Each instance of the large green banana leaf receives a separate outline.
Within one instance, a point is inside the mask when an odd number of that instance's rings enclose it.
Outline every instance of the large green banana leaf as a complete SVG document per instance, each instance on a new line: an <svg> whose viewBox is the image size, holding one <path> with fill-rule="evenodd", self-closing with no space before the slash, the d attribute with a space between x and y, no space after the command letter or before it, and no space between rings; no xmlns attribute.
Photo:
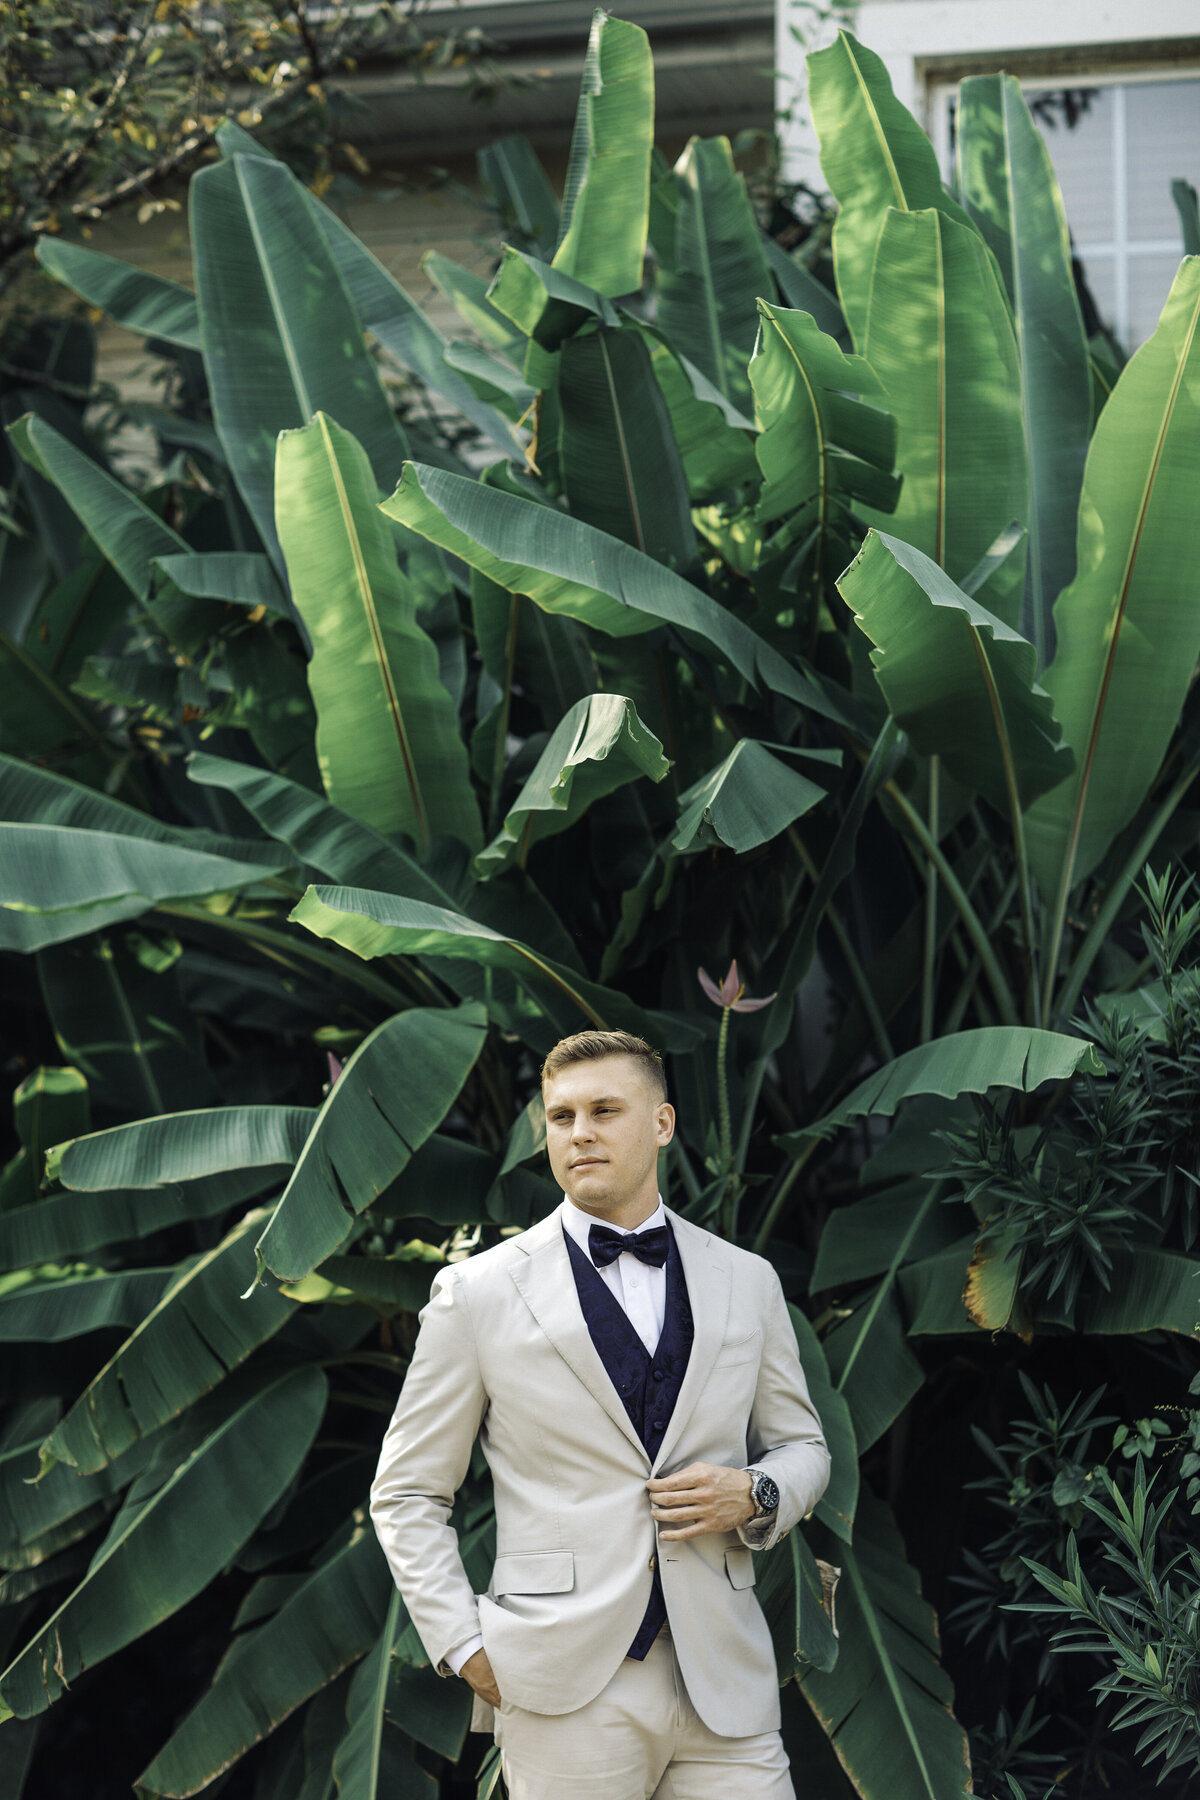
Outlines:
<svg viewBox="0 0 1200 1800"><path fill-rule="evenodd" d="M811 1278L812 1292L840 1289L887 1271L900 1246L902 1261L918 1261L946 1248L962 1236L962 1218L943 1203L924 1207L933 1183L919 1177L878 1194L861 1197L831 1213L822 1232Z"/></svg>
<svg viewBox="0 0 1200 1800"><path fill-rule="evenodd" d="M828 539L837 522L838 503L865 502L886 513L894 507L901 483L893 471L896 439L895 422L889 413L854 396L869 396L882 402L885 394L878 376L863 358L846 356L807 313L787 310L759 300L760 330L749 372L760 431L754 450L764 478L756 516L765 524L786 519L789 542L808 530L814 534L812 562L817 580L828 571Z"/></svg>
<svg viewBox="0 0 1200 1800"><path fill-rule="evenodd" d="M8 429L9 440L29 465L61 491L87 531L136 596L145 601L151 588L153 558L188 552L186 542L108 471L37 416L30 413Z"/></svg>
<svg viewBox="0 0 1200 1800"><path fill-rule="evenodd" d="M531 415L536 392L515 369L475 343L457 339L449 342L443 354L445 366L460 376L471 392L492 406L508 420L519 424Z"/></svg>
<svg viewBox="0 0 1200 1800"><path fill-rule="evenodd" d="M153 274L133 264L103 254L62 238L43 237L37 244L36 259L47 272L127 329L194 351L202 348L196 295L178 283Z"/></svg>
<svg viewBox="0 0 1200 1800"><path fill-rule="evenodd" d="M148 1450L132 1451L121 1463L85 1478L66 1465L57 1465L38 1479L42 1433L35 1437L26 1433L39 1424L39 1414L31 1409L28 1414L11 1415L5 1448L0 1454L0 1565L7 1570L38 1568L56 1555L59 1550L91 1532L99 1519L114 1509L118 1493L140 1474L148 1458ZM56 1403L50 1402L51 1419Z"/></svg>
<svg viewBox="0 0 1200 1800"><path fill-rule="evenodd" d="M38 958L38 973L45 1005L59 1045L89 1080L96 1103L117 1113L162 1113L215 1100L218 1093L205 1059L199 1021L181 993L176 962L164 964L161 946L131 933L98 934L41 951ZM82 1134L80 1126L66 1126L52 1141Z"/></svg>
<svg viewBox="0 0 1200 1800"><path fill-rule="evenodd" d="M188 759L188 777L202 786L215 786L233 794L268 834L289 848L297 858L337 882L352 886L370 879L375 885L435 904L446 904L448 897L444 889L415 860L373 828L292 780L252 765L197 752Z"/></svg>
<svg viewBox="0 0 1200 1800"><path fill-rule="evenodd" d="M172 554L155 556L155 565L183 594L224 601L251 609L261 607L271 616L291 618L291 613L269 559L261 554L243 551L212 551L201 553Z"/></svg>
<svg viewBox="0 0 1200 1800"><path fill-rule="evenodd" d="M279 538L292 582L293 599L311 636L313 651L308 676L318 715L317 754L327 794L340 807L382 833L406 832L426 851L435 832L457 836L473 850L481 847L480 821L451 698L439 680L436 649L417 619L415 596L397 564L394 542L377 509L371 470L362 447L322 412L307 427L281 435L278 452L277 511Z"/></svg>
<svg viewBox="0 0 1200 1800"><path fill-rule="evenodd" d="M822 1340L831 1380L847 1406L858 1451L865 1452L883 1436L922 1387L926 1379L922 1366L906 1340L905 1322L898 1303L894 1275L890 1273L854 1306L847 1317L840 1318Z"/></svg>
<svg viewBox="0 0 1200 1800"><path fill-rule="evenodd" d="M835 295L794 256L785 251L775 239L764 235L762 242L770 270L775 279L783 305L788 308L808 313L823 333L837 340L844 340L847 335L846 322Z"/></svg>
<svg viewBox="0 0 1200 1800"><path fill-rule="evenodd" d="M199 755L190 764L198 780L218 782L235 793L260 824L318 870L345 885L365 883L454 911L460 905L465 881L454 884L453 891L377 833L301 787L264 771ZM439 967L437 973L464 1000L486 995L494 1018L506 1028L543 1033L542 1013L520 1019L500 1015L506 1000L500 991L509 978L490 983L483 972L460 961ZM475 890L468 900L477 917L502 926L507 915L506 896L495 887ZM563 939L562 959L572 961L572 947L550 910L532 894L518 903L528 930L530 910L536 906L539 928ZM522 609L555 630L546 635L560 639L574 627L571 622L549 619L526 600Z"/></svg>
<svg viewBox="0 0 1200 1800"><path fill-rule="evenodd" d="M1011 524L1025 525L1028 502L1019 369L1012 322L992 258L975 231L933 208L922 211L888 210L878 235L862 351L883 384L898 430L897 462L904 481L889 524L871 507L862 507L863 516L911 542L962 583ZM1018 625L1024 582L1023 558L1009 555L982 586L977 598L1012 627Z"/></svg>
<svg viewBox="0 0 1200 1800"><path fill-rule="evenodd" d="M1074 277L1066 217L1047 147L1036 127L1015 76L995 75L970 77L961 84L956 122L959 181L965 206L999 264L1012 303L1021 376L1022 411L1029 466L1029 573L1022 629L1036 646L1040 670L1054 653L1052 605L1075 574L1075 523L1091 426L1091 377L1088 351Z"/></svg>
<svg viewBox="0 0 1200 1800"><path fill-rule="evenodd" d="M85 1265L72 1268L50 1264L0 1276L0 1342L57 1342L101 1329L129 1329L140 1324L154 1308L173 1272L170 1268L141 1268L110 1273L91 1270Z"/></svg>
<svg viewBox="0 0 1200 1800"><path fill-rule="evenodd" d="M503 724L506 732L514 679L540 710L545 727L552 730L568 707L598 688L598 677L583 630L576 621L551 615L519 593L511 593L474 570L471 576L471 613L478 651L497 695L493 721L489 715L486 728L494 732L487 774L495 777L497 790L505 756ZM485 724L480 722L480 739L486 738Z"/></svg>
<svg viewBox="0 0 1200 1800"><path fill-rule="evenodd" d="M828 1670L835 1665L839 1642L822 1604L822 1582L816 1559L800 1531L790 1532L787 1547L755 1556L756 1598L767 1620L774 1644L778 1678L781 1687L809 1666Z"/></svg>
<svg viewBox="0 0 1200 1800"><path fill-rule="evenodd" d="M1110 1287L1106 1291L1097 1286L1080 1296L1075 1309L1075 1329L1087 1335L1106 1335L1167 1330L1183 1334L1194 1342L1200 1330L1200 1278L1195 1257L1144 1244L1114 1253Z"/></svg>
<svg viewBox="0 0 1200 1800"><path fill-rule="evenodd" d="M13 1122L20 1145L19 1152L0 1174L0 1221L6 1211L35 1202L42 1192L46 1149L68 1136L86 1133L90 1124L90 1101L87 1079L78 1067L38 1067L18 1085L13 1095ZM15 1266L0 1254L0 1269ZM53 1260L53 1252L40 1260Z"/></svg>
<svg viewBox="0 0 1200 1800"><path fill-rule="evenodd" d="M507 418L495 406L479 398L470 381L447 360L448 343L395 278L338 216L310 194L309 205L324 236L363 328L370 333L399 363L468 418L502 453L522 458L523 447ZM342 417L340 409L334 405L335 416Z"/></svg>
<svg viewBox="0 0 1200 1800"><path fill-rule="evenodd" d="M648 38L642 28L597 9L593 16L570 153L554 266L608 295L634 294L641 288L648 219L650 162L654 129L654 77Z"/></svg>
<svg viewBox="0 0 1200 1800"><path fill-rule="evenodd" d="M174 1182L190 1182L231 1171L295 1164L317 1115L310 1107L250 1105L188 1111L111 1128L57 1145L47 1157L47 1176L76 1191L102 1192L112 1190L161 1188Z"/></svg>
<svg viewBox="0 0 1200 1800"><path fill-rule="evenodd" d="M1020 1289L1023 1259L1012 1230L995 1222L980 1235L976 1233L903 1269L898 1284L909 1314L909 1335L967 1333L978 1327L993 1332L1006 1329L1024 1334L1043 1328L1101 1336L1173 1331L1193 1340L1200 1329L1200 1282L1194 1257L1148 1244L1114 1252L1107 1290L1096 1282L1082 1289L1073 1303L1064 1303L1060 1293L1048 1300Z"/></svg>
<svg viewBox="0 0 1200 1800"><path fill-rule="evenodd" d="M132 917L163 901L232 892L261 880L271 869L259 862L236 861L172 843L52 825L0 822L0 926L5 911L18 915L21 934L0 932L0 940L13 948L36 949L69 936L81 936L114 917Z"/></svg>
<svg viewBox="0 0 1200 1800"><path fill-rule="evenodd" d="M137 1327L79 1396L43 1446L44 1464L63 1461L88 1474L100 1468L192 1406L288 1322L296 1304L274 1289L263 1289L241 1299L253 1275L252 1239L268 1215L266 1207L248 1211L215 1247L183 1266L163 1288L160 1270L160 1292L138 1318Z"/></svg>
<svg viewBox="0 0 1200 1800"><path fill-rule="evenodd" d="M388 1719L402 1729L406 1736L454 1762L460 1758L465 1742L471 1714L471 1693L462 1683L443 1680L428 1663L407 1660L399 1652L392 1661L385 1707ZM411 1656L410 1646L415 1634L411 1629L401 1641L404 1650ZM421 1789L421 1800L425 1800L427 1789Z"/></svg>
<svg viewBox="0 0 1200 1800"><path fill-rule="evenodd" d="M196 1794L340 1673L366 1654L382 1630L394 1588L375 1533L365 1519L338 1535L346 1541L329 1547L320 1563L268 1621L239 1635L221 1662L212 1683L138 1779L137 1790L148 1795L181 1796ZM335 1722L335 1744L346 1731L344 1699ZM320 1789L322 1800L332 1791L328 1784Z"/></svg>
<svg viewBox="0 0 1200 1800"><path fill-rule="evenodd" d="M1200 611L1190 602L1200 456L1200 257L1183 261L1154 334L1127 364L1098 422L1088 458L1079 513L1078 574L1055 605L1056 655L1043 680L1077 761L1075 776L1035 804L1026 821L1031 861L1045 897L1057 891L1060 915L1072 885L1092 872L1118 832L1134 818L1160 769L1200 653Z"/></svg>
<svg viewBox="0 0 1200 1800"><path fill-rule="evenodd" d="M765 745L754 739L742 738L723 761L680 796L678 821L669 846L678 854L723 843L741 854L768 842L826 798L827 790L782 759L798 754L814 762L836 765L841 761L841 751L793 752L787 746Z"/></svg>
<svg viewBox="0 0 1200 1800"><path fill-rule="evenodd" d="M282 573L273 502L275 442L280 431L306 424L319 409L332 413L363 445L384 491L395 481L406 444L363 340L362 327L304 188L284 165L256 156L239 156L199 171L190 188L191 223L205 358L215 421L230 468L266 548Z"/></svg>
<svg viewBox="0 0 1200 1800"><path fill-rule="evenodd" d="M395 278L333 210L306 189L304 199L332 255L363 330L370 332L400 363L434 391L467 415L484 435L510 454L521 454L521 446L506 421L493 406L481 404L468 381L463 380L446 361L447 342ZM216 132L218 146L227 161L243 155L285 167L281 160L233 122L227 119Z"/></svg>
<svg viewBox="0 0 1200 1800"><path fill-rule="evenodd" d="M259 1260L283 1280L299 1280L346 1239L355 1217L386 1190L450 1110L483 1047L487 1021L482 1005L468 1003L452 1011L418 1008L395 1017L376 1028L351 1056L320 1110L288 1184L256 1246Z"/></svg>
<svg viewBox="0 0 1200 1800"><path fill-rule="evenodd" d="M535 152L527 139L514 133L498 139L481 149L478 160L481 181L498 205L505 236L526 241L536 254L547 259L552 256L559 237L560 209L557 197Z"/></svg>
<svg viewBox="0 0 1200 1800"><path fill-rule="evenodd" d="M524 336L487 298L488 280L436 251L428 251L422 259L421 270L454 306L463 321L475 335L504 357L517 369L523 364L525 347Z"/></svg>
<svg viewBox="0 0 1200 1800"><path fill-rule="evenodd" d="M618 694L596 694L580 700L565 714L505 817L500 832L476 860L481 874L493 875L517 859L523 865L532 844L568 828L598 799L643 775L660 782L671 768L658 739L647 729L630 700Z"/></svg>
<svg viewBox="0 0 1200 1800"><path fill-rule="evenodd" d="M572 514L676 570L687 570L696 560L696 533L690 515L688 485L666 401L654 376L650 351L637 329L601 329L568 339L561 352L558 383L562 485Z"/></svg>
<svg viewBox="0 0 1200 1800"><path fill-rule="evenodd" d="M378 1642L353 1674L346 1709L347 1732L337 1749L333 1765L339 1800L409 1800L409 1796L437 1800L438 1782L411 1760L388 1712L389 1691L396 1666L392 1660L392 1646L407 1620L398 1591L393 1591L390 1607ZM448 1690L452 1702L469 1713L470 1699L464 1684L432 1678L439 1689Z"/></svg>
<svg viewBox="0 0 1200 1800"><path fill-rule="evenodd" d="M936 154L929 138L894 94L884 61L843 29L833 44L808 57L808 99L819 142L822 169L839 206L832 241L839 298L856 347L865 354L868 305L877 241L888 209L917 210L935 207L952 220L968 225L968 217L943 187Z"/></svg>
<svg viewBox="0 0 1200 1800"><path fill-rule="evenodd" d="M1000 812L1027 807L1033 799L1069 776L1075 761L1061 734L1049 695L1035 683L1035 646L961 590L937 563L907 542L871 530L854 562L838 579L838 588L872 645L871 661L891 714L922 755L939 755L952 775L967 788L983 793Z"/></svg>
<svg viewBox="0 0 1200 1800"><path fill-rule="evenodd" d="M903 1101L919 1094L937 1094L950 1098L1002 1086L1030 1093L1045 1081L1063 1081L1080 1071L1100 1076L1105 1071L1090 1041L1059 1033L1022 1026L993 1026L954 1033L900 1055L862 1081L842 1103L809 1126L775 1140L792 1154L803 1153L811 1138L828 1137L855 1118L868 1114L890 1116Z"/></svg>
<svg viewBox="0 0 1200 1800"><path fill-rule="evenodd" d="M695 364L726 399L745 409L751 401L746 370L757 332L757 300L772 298L775 290L756 221L740 174L735 170L728 138L692 138L674 169L678 200L671 251L659 269L657 323L674 349Z"/></svg>
<svg viewBox="0 0 1200 1800"><path fill-rule="evenodd" d="M203 857L210 875L218 857L228 872L234 866L257 869L257 876L241 876L240 884L281 871L287 860L271 846L199 830L164 825L153 817L93 789L9 757L0 757L0 812L14 828L23 826L41 834L39 854L48 854L49 839L65 829L78 833L75 842L91 844L111 837L133 867L143 843L149 843L152 856L159 850L179 851L189 858ZM50 915L0 909L0 945L28 952L93 932L102 927L144 913L150 904L139 890L104 905L85 895L82 910ZM174 864L179 896L190 894L182 864ZM166 865L158 864L160 877Z"/></svg>
<svg viewBox="0 0 1200 1800"><path fill-rule="evenodd" d="M726 657L747 681L760 682L825 716L840 717L842 710L835 700L731 614L682 577L596 529L551 509L426 466L408 463L399 487L381 509L456 555L509 591L525 594L548 611L564 613L612 637L640 634L663 622L695 635Z"/></svg>
<svg viewBox="0 0 1200 1800"><path fill-rule="evenodd" d="M831 1460L829 1483L815 1509L816 1516L839 1538L847 1542L851 1540L859 1489L858 1448L846 1398L834 1385L823 1347L812 1324L801 1309L789 1303L788 1308L811 1398L821 1420Z"/></svg>
<svg viewBox="0 0 1200 1800"><path fill-rule="evenodd" d="M488 303L519 329L532 344L549 353L557 352L568 337L594 319L612 330L620 325L620 316L610 300L594 288L528 252L505 245L500 266L487 291ZM539 368L545 365L536 361L531 365L527 354L525 366Z"/></svg>
<svg viewBox="0 0 1200 1800"><path fill-rule="evenodd" d="M181 1222L210 1218L285 1181L288 1168L251 1168L156 1188L106 1190L99 1199L91 1192L54 1194L0 1213L0 1266L10 1270L72 1257L84 1257L105 1247L144 1238Z"/></svg>
<svg viewBox="0 0 1200 1800"><path fill-rule="evenodd" d="M62 581L43 596L32 619L22 647L32 662L56 680L70 685L87 655L99 649L113 632L128 617L132 596L126 584L105 559L86 553Z"/></svg>
<svg viewBox="0 0 1200 1800"><path fill-rule="evenodd" d="M839 1654L833 1671L811 1670L799 1683L861 1800L960 1800L970 1793L970 1760L965 1733L952 1714L952 1683L941 1667L935 1615L920 1593L918 1575L906 1559L902 1542L889 1510L864 1489L852 1547L838 1548L843 1572L837 1595Z"/></svg>
<svg viewBox="0 0 1200 1800"><path fill-rule="evenodd" d="M652 368L670 415L671 430L688 482L689 497L693 503L705 503L725 489L758 480L758 472L753 449L753 421L742 415L691 361L679 354L656 329L641 327L649 349Z"/></svg>
<svg viewBox="0 0 1200 1800"><path fill-rule="evenodd" d="M590 982L562 964L533 951L518 940L447 909L360 889L310 887L290 916L319 937L331 939L364 959L395 953L462 959L515 973L539 1003L542 997L564 999L590 1024L601 1029L627 1029L667 1047L691 1048L696 1039L692 1028L660 1015L649 1015L624 995Z"/></svg>
<svg viewBox="0 0 1200 1800"><path fill-rule="evenodd" d="M120 781L124 773L119 750L102 736L102 717L87 703L78 699L25 648L0 632L0 751L53 760L72 773L101 784L107 780Z"/></svg>
<svg viewBox="0 0 1200 1800"><path fill-rule="evenodd" d="M270 767L318 792L321 788L315 753L316 717L306 679L306 663L296 633L273 630L270 621L251 621L224 636L222 647L223 661L236 698L239 718L248 731L261 758Z"/></svg>
<svg viewBox="0 0 1200 1800"><path fill-rule="evenodd" d="M188 849L234 861L261 865L263 876L279 872L282 866L277 848L258 841L211 832L203 829L165 823L146 812L46 769L8 756L0 756L0 817L9 822L77 829Z"/></svg>
<svg viewBox="0 0 1200 1800"><path fill-rule="evenodd" d="M197 1412L161 1448L160 1457L136 1480L85 1576L0 1675L0 1710L23 1718L47 1709L81 1670L94 1666L177 1611L222 1571L289 1485L308 1452L324 1411L328 1386L321 1370L302 1366L255 1387L218 1413Z"/></svg>

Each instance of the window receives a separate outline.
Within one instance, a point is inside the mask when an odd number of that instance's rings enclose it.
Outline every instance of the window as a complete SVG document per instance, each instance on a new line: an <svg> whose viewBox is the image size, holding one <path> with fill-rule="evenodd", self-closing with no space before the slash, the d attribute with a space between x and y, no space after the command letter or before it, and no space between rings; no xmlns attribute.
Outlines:
<svg viewBox="0 0 1200 1800"><path fill-rule="evenodd" d="M1200 187L1200 73L1155 73L1117 77L1071 75L1071 88L1051 86L1045 77L1022 79L1022 86L1044 136L1061 187L1073 246L1102 319L1125 350L1132 351L1152 333L1183 252L1180 220L1171 196L1171 180L1183 178ZM946 86L931 95L931 112L946 167L952 162L954 90Z"/></svg>

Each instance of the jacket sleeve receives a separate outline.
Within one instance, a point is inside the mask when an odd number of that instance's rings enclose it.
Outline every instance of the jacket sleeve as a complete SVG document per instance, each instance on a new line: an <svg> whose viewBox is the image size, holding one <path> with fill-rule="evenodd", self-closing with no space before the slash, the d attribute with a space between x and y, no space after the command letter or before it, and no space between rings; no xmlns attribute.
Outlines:
<svg viewBox="0 0 1200 1800"><path fill-rule="evenodd" d="M447 1654L479 1633L479 1612L472 1586L460 1556L457 1536L449 1522L455 1494L468 1472L472 1450L487 1404L461 1272L452 1267L438 1273L428 1304L422 1312L414 1353L384 1439L370 1498L370 1516L401 1596L435 1670L448 1674Z"/></svg>
<svg viewBox="0 0 1200 1800"><path fill-rule="evenodd" d="M814 1509L829 1480L830 1458L818 1415L811 1401L783 1291L773 1268L765 1264L764 1350L748 1433L750 1464L767 1472L780 1488L780 1502L773 1519L753 1520L741 1529L742 1540L755 1550L768 1549Z"/></svg>

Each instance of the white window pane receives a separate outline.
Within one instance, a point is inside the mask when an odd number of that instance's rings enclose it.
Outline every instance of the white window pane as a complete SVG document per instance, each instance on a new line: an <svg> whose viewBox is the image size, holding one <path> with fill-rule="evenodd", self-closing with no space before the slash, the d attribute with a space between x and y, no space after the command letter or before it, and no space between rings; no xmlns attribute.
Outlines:
<svg viewBox="0 0 1200 1800"><path fill-rule="evenodd" d="M1130 257L1128 274L1130 315L1128 347L1131 351L1152 335L1181 261L1178 256L1143 255Z"/></svg>
<svg viewBox="0 0 1200 1800"><path fill-rule="evenodd" d="M1129 84L1126 88L1128 209L1128 239L1177 238L1180 234L1179 216L1170 197L1171 180L1183 177L1195 184L1200 174L1200 81L1179 81Z"/></svg>
<svg viewBox="0 0 1200 1800"><path fill-rule="evenodd" d="M1071 128L1066 125L1061 107L1038 108L1037 102L1051 97L1031 90L1027 95L1048 147L1061 189L1070 230L1074 243L1111 242L1115 235L1113 208L1113 98L1111 88L1093 89L1087 109Z"/></svg>

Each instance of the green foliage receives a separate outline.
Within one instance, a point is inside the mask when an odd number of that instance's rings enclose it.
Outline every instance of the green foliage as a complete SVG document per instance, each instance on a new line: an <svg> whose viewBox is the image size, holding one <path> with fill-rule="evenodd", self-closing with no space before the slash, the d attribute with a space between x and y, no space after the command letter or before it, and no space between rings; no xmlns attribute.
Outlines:
<svg viewBox="0 0 1200 1800"><path fill-rule="evenodd" d="M389 8L370 14L337 0L315 20L302 4L270 5L258 0L218 0L199 21L190 0L107 0L99 7L90 0L27 0L4 9L0 31L0 270L36 243L51 246L52 235L136 199L144 218L179 202L160 193L167 179L195 167L223 121L236 112L242 126L264 127L322 189L333 181L337 162L361 172L366 164L359 151L347 158L345 107L335 81L365 56L395 66L443 65L478 55L482 38L470 28L433 39L412 14ZM67 281L68 255L46 257L44 267ZM131 323L144 329L150 322L141 311Z"/></svg>
<svg viewBox="0 0 1200 1800"><path fill-rule="evenodd" d="M637 1031L667 1050L679 1129L661 1175L670 1205L775 1261L834 1457L815 1517L760 1569L792 1742L815 1747L833 1793L943 1800L967 1790L969 1716L981 1778L1001 1794L1039 1783L1095 1714L1087 1689L1063 1687L1033 1566L1080 1627L1089 1669L1143 1727L1141 1758L1185 1768L1188 1605L1175 1539L1200 1499L1200 1436L1183 1396L1194 1369L1200 1072L1194 783L1200 771L1188 506L1197 464L1194 257L1184 262L1156 336L1119 372L1090 441L1058 189L1033 124L1009 81L966 84L959 203L877 59L846 33L812 61L812 108L838 210L832 292L819 230L792 255L766 237L729 142L694 139L672 170L652 151L651 63L640 29L596 15L562 210L528 144L503 139L481 161L509 233L491 286L439 257L429 271L464 323L450 343L312 189L233 121L200 121L223 155L192 180L196 291L151 280L45 231L42 266L149 343L166 376L157 483L136 495L89 431L92 336L82 323L24 338L0 458L0 936L14 1109L0 1185L0 1330L7 1339L0 1444L0 1698L18 1716L85 1703L65 1687L187 1605L204 1667L172 1690L170 1738L139 1749L141 1794L198 1792L245 1758L259 1798L495 1787L495 1759L472 1767L462 1691L429 1672L364 1518L365 1487L434 1270L540 1218L556 1201L539 1168L538 1063L557 1038L590 1022ZM973 1585L960 1622L1012 1678L1003 1712L937 1634L932 1540ZM1006 1525L994 1541L959 1504L953 1459L973 1424ZM475 1588L488 1584L493 1522L485 1468L474 1466L454 1513ZM394 411L384 357L438 396L437 436ZM1101 1593L1103 1528L1118 1535L1125 1592ZM1017 1356L1034 1418L1009 1424L1003 1393ZM1094 1800L1087 1757L1054 1771L1070 1800ZM1088 1368L1088 1401L1056 1402L1061 1365ZM841 1568L835 1631L823 1604L824 1569ZM1148 1461L1169 1462L1152 1505L1137 1484ZM1112 1752L1130 1800L1140 1771Z"/></svg>

